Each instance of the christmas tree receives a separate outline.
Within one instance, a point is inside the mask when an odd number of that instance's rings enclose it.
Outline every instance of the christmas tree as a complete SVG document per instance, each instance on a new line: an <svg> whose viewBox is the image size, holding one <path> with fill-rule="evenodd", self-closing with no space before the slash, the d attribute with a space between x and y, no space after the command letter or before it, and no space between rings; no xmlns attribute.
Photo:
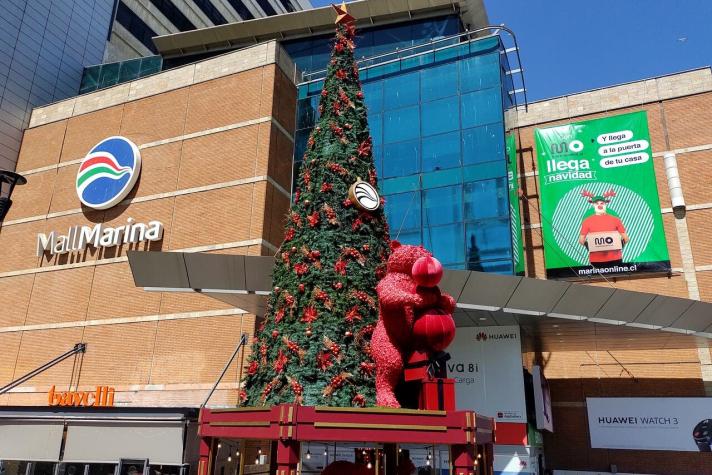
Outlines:
<svg viewBox="0 0 712 475"><path fill-rule="evenodd" d="M284 240L277 254L273 275L273 287L265 318L256 331L244 387L240 393L241 403L250 406L271 405L294 402L305 405L366 406L375 404L375 364L372 357L370 342L378 317L376 285L385 272L389 249L388 229L381 201L377 194L377 180L372 155L372 145L357 66L354 60L355 22L343 6L337 7L336 36L319 105L320 118L309 139L295 190L293 203L288 214Z"/></svg>

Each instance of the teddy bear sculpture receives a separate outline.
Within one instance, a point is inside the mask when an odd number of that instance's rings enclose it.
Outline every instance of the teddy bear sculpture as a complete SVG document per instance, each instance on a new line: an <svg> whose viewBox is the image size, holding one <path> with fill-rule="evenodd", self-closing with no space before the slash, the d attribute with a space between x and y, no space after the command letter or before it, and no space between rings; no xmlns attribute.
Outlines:
<svg viewBox="0 0 712 475"><path fill-rule="evenodd" d="M455 307L455 301L449 294L441 293L437 286L442 276L442 265L422 246L402 245L396 241L391 241L392 252L388 260L386 274L376 287L379 300L379 319L372 338L372 348L376 366L376 393L378 406L399 408L400 404L395 394L395 390L402 378L404 363L413 350L440 351L451 342L454 335L454 323L451 317ZM428 348L428 336L414 337L414 325L421 316L446 319L445 328L451 328L451 335L437 335L435 347Z"/></svg>

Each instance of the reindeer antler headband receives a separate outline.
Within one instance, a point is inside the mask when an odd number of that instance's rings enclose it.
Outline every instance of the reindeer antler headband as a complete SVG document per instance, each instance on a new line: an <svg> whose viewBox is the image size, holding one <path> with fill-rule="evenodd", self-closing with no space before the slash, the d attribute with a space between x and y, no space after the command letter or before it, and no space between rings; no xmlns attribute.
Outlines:
<svg viewBox="0 0 712 475"><path fill-rule="evenodd" d="M587 199L588 203L593 203L599 201L606 202L604 203L609 203L611 198L616 197L616 192L612 189L609 190L603 193L603 195L595 195L591 192L585 189L581 190L581 196Z"/></svg>

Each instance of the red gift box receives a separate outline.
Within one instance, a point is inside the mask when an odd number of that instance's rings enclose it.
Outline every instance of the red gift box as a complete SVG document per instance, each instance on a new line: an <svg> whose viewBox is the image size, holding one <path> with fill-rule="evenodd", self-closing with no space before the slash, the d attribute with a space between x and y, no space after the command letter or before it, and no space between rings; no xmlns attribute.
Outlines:
<svg viewBox="0 0 712 475"><path fill-rule="evenodd" d="M427 410L455 410L455 380L450 378L436 378L423 381L420 394L420 401L419 408Z"/></svg>
<svg viewBox="0 0 712 475"><path fill-rule="evenodd" d="M414 351L404 366L404 379L406 382L415 381L422 381L428 379L428 373L429 359L427 353L424 352Z"/></svg>

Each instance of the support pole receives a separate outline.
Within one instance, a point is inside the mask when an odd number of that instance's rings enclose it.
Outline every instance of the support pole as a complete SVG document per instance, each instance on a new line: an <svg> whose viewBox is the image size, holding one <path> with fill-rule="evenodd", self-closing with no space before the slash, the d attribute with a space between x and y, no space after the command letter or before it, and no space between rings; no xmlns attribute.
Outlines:
<svg viewBox="0 0 712 475"><path fill-rule="evenodd" d="M454 475L475 475L475 467L474 463L475 459L475 446L472 444L456 444L458 445L453 445L451 451L453 460L452 463Z"/></svg>
<svg viewBox="0 0 712 475"><path fill-rule="evenodd" d="M276 475L297 475L297 467L300 460L300 443L292 439L281 439L277 441L277 464Z"/></svg>
<svg viewBox="0 0 712 475"><path fill-rule="evenodd" d="M209 475L212 470L212 459L213 461L212 453L213 439L210 437L199 437L199 452L198 475Z"/></svg>

